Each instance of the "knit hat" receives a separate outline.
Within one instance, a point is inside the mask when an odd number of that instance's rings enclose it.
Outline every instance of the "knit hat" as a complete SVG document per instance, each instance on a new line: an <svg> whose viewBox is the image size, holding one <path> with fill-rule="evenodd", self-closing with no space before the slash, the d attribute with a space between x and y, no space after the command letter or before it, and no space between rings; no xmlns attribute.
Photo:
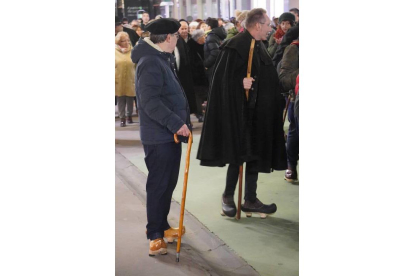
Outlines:
<svg viewBox="0 0 414 276"><path fill-rule="evenodd" d="M235 18L236 18L240 15L242 11L238 10L235 10L235 14L234 12Z"/></svg>
<svg viewBox="0 0 414 276"><path fill-rule="evenodd" d="M201 37L205 35L204 31L201 29L197 29L193 31L192 35L192 39L195 41L196 41Z"/></svg>
<svg viewBox="0 0 414 276"><path fill-rule="evenodd" d="M280 24L284 21L289 21L292 27L295 23L295 15L289 12L284 12L286 13L282 13L279 17L279 24Z"/></svg>
<svg viewBox="0 0 414 276"><path fill-rule="evenodd" d="M246 18L249 11L247 10L245 10L241 12L236 18L237 21L240 22L244 21Z"/></svg>

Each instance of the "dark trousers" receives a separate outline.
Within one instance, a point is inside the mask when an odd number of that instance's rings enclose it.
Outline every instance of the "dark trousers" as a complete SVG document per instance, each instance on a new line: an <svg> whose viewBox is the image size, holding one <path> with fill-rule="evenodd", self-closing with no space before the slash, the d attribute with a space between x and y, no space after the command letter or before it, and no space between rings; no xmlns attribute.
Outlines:
<svg viewBox="0 0 414 276"><path fill-rule="evenodd" d="M199 116L203 116L202 107L203 102L207 100L208 92L208 86L196 86L195 84L194 88L196 101L197 109L197 115Z"/></svg>
<svg viewBox="0 0 414 276"><path fill-rule="evenodd" d="M245 168L245 179L244 183L245 189L245 194L244 199L253 202L255 201L257 196L256 192L257 188L258 172L250 172L250 164L251 163L247 162ZM239 166L237 165L229 164L227 174L226 181L226 185L224 193L225 196L234 196L235 190L238 182L239 172Z"/></svg>
<svg viewBox="0 0 414 276"><path fill-rule="evenodd" d="M145 159L146 165L149 171L146 185L147 199L147 238L153 240L164 237L164 231L170 228L167 219L169 212L171 203L172 195L177 183L179 172L181 156L181 143L177 144L173 142L169 143L152 145L144 145Z"/></svg>
<svg viewBox="0 0 414 276"><path fill-rule="evenodd" d="M136 110L137 115L138 113L138 107L137 102L137 98L135 95L134 99Z"/></svg>
<svg viewBox="0 0 414 276"><path fill-rule="evenodd" d="M287 142L286 146L287 154L288 168L296 170L298 159L299 161L299 131L298 127L297 120L294 115L294 102L290 102L288 109L288 119L290 123L287 138Z"/></svg>

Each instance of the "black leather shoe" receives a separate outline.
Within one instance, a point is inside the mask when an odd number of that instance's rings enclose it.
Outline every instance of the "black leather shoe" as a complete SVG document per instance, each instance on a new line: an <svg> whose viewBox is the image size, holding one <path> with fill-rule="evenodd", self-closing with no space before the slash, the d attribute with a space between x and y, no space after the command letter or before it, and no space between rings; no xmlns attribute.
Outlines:
<svg viewBox="0 0 414 276"><path fill-rule="evenodd" d="M257 213L259 214L261 218L266 218L267 215L275 213L277 211L277 207L275 203L273 203L269 205L263 204L257 197L254 202L248 201L246 200L242 206L241 205L241 210L246 213L247 218L248 217L252 217L252 213Z"/></svg>
<svg viewBox="0 0 414 276"><path fill-rule="evenodd" d="M237 210L233 197L234 196L225 197L223 194L222 199L222 210L221 214L222 216L235 217Z"/></svg>
<svg viewBox="0 0 414 276"><path fill-rule="evenodd" d="M132 124L133 123L132 116L128 116L127 118L127 122L128 124Z"/></svg>
<svg viewBox="0 0 414 276"><path fill-rule="evenodd" d="M285 172L285 174L284 179L289 182L291 183L296 182L298 182L297 172L296 170L288 169Z"/></svg>

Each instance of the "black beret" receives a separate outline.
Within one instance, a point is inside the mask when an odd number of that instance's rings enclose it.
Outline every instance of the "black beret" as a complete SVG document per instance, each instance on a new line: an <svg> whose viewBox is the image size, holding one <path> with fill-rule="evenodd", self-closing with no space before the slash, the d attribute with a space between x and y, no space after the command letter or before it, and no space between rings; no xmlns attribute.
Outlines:
<svg viewBox="0 0 414 276"><path fill-rule="evenodd" d="M160 18L146 25L144 29L152 34L169 34L176 33L182 25L176 20L171 18Z"/></svg>

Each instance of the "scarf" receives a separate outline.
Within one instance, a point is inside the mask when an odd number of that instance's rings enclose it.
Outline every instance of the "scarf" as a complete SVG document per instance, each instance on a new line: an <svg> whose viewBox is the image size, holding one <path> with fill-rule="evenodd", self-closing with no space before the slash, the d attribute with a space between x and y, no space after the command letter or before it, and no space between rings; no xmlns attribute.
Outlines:
<svg viewBox="0 0 414 276"><path fill-rule="evenodd" d="M274 37L275 39L279 39L283 37L285 33L281 28L280 25L277 27L276 33L275 31Z"/></svg>

